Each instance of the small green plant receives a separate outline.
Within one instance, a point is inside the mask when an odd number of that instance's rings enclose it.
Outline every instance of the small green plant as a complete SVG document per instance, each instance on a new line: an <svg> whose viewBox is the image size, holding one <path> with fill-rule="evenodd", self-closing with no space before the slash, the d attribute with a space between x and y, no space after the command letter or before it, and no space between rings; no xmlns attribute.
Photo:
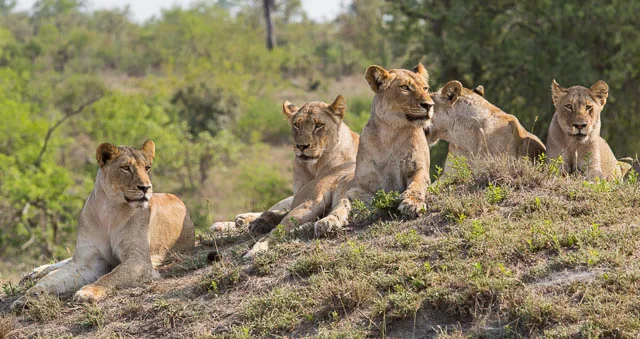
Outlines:
<svg viewBox="0 0 640 339"><path fill-rule="evenodd" d="M551 159L550 158L548 170L549 168L549 173L554 176L558 176L562 174L563 172L564 163L561 155L556 158Z"/></svg>
<svg viewBox="0 0 640 339"><path fill-rule="evenodd" d="M375 194L372 200L372 206L375 210L383 212L388 212L395 211L401 202L400 198L400 194L398 192L394 191L385 192L384 190L378 190Z"/></svg>
<svg viewBox="0 0 640 339"><path fill-rule="evenodd" d="M470 236L471 240L476 240L480 239L485 236L486 230L484 226L480 221L476 220L475 219L472 223L472 229L471 234Z"/></svg>
<svg viewBox="0 0 640 339"><path fill-rule="evenodd" d="M506 197L506 193L504 189L499 186L496 186L491 183L490 183L486 190L485 194L488 202L491 204L497 204L503 201Z"/></svg>
<svg viewBox="0 0 640 339"><path fill-rule="evenodd" d="M632 169L627 174L626 182L631 185L636 185L640 176L636 170Z"/></svg>
<svg viewBox="0 0 640 339"><path fill-rule="evenodd" d="M105 321L105 315L103 311L100 307L90 305L85 307L84 317L82 321L82 325L86 327L102 329L104 325Z"/></svg>
<svg viewBox="0 0 640 339"><path fill-rule="evenodd" d="M272 250L266 252L260 253L254 257L253 262L254 266L256 270L259 275L266 275L270 274L274 266L279 258L279 252Z"/></svg>
<svg viewBox="0 0 640 339"><path fill-rule="evenodd" d="M395 240L397 245L403 248L414 248L418 246L420 242L420 237L415 230L409 230L409 231L395 234Z"/></svg>
<svg viewBox="0 0 640 339"><path fill-rule="evenodd" d="M211 281L208 288L208 291L213 293L216 294L217 294L219 290L218 285L216 281Z"/></svg>
<svg viewBox="0 0 640 339"><path fill-rule="evenodd" d="M371 215L371 211L363 201L355 199L357 200L352 201L351 203L350 220L362 220L367 218Z"/></svg>
<svg viewBox="0 0 640 339"><path fill-rule="evenodd" d="M278 224L275 228L271 233L271 234L275 239L279 240L283 240L287 234L286 230L282 224ZM291 218L291 222L297 227L298 226L297 222L298 221L293 218Z"/></svg>
<svg viewBox="0 0 640 339"><path fill-rule="evenodd" d="M450 155L448 160L450 160L452 165L452 174L448 176L448 181L452 183L459 182L465 182L470 179L472 174L466 158L462 156L456 156Z"/></svg>
<svg viewBox="0 0 640 339"><path fill-rule="evenodd" d="M11 282L7 281L9 282L4 282L2 285L2 289L6 297L12 297L21 293L22 289L19 287L13 286Z"/></svg>
<svg viewBox="0 0 640 339"><path fill-rule="evenodd" d="M614 185L610 182L604 179L603 179L596 177L593 182L588 181L584 181L583 186L591 189L596 192L600 193L609 192L613 191Z"/></svg>

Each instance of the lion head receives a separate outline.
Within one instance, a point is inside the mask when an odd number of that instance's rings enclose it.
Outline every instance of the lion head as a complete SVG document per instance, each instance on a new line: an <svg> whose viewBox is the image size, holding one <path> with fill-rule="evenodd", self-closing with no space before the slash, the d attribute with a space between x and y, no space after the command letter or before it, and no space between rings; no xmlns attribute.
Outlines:
<svg viewBox="0 0 640 339"><path fill-rule="evenodd" d="M466 88L458 81L449 81L443 88L431 95L436 103L435 108L436 112L432 120L432 124L429 128L425 130L430 143L436 141L443 134L447 134L454 127L457 122L470 117L487 115L489 112L499 110L499 109L487 101L484 97L484 87L481 85L472 90Z"/></svg>
<svg viewBox="0 0 640 339"><path fill-rule="evenodd" d="M287 118L292 128L292 133L294 141L294 151L297 159L306 163L314 164L323 155L325 151L333 149L339 142L339 129L346 110L346 100L339 94L333 103L329 104L319 101L308 102L299 108L287 100L283 104L283 113Z"/></svg>
<svg viewBox="0 0 640 339"><path fill-rule="evenodd" d="M394 123L407 123L416 124L423 126L429 122L433 115L433 107L434 103L429 93L429 74L422 64L418 64L413 70L399 69L395 69L387 70L382 67L375 65L369 67L366 71L366 79L372 89L376 94L374 101L374 113L378 114L381 119Z"/></svg>
<svg viewBox="0 0 640 339"><path fill-rule="evenodd" d="M97 183L99 183L106 194L110 199L120 203L126 203L135 208L147 208L152 195L152 185L150 175L151 168L155 154L155 145L153 141L147 140L140 149L122 146L118 147L108 143L101 144L97 149L96 154L96 158L100 167Z"/></svg>
<svg viewBox="0 0 640 339"><path fill-rule="evenodd" d="M590 139L592 135L599 135L600 129L600 115L602 110L606 103L608 96L608 85L602 80L598 81L589 88L579 86L575 86L568 88L562 88L554 79L551 86L552 92L552 98L555 109L556 119L562 131L572 138L574 138L581 143L585 143Z"/></svg>

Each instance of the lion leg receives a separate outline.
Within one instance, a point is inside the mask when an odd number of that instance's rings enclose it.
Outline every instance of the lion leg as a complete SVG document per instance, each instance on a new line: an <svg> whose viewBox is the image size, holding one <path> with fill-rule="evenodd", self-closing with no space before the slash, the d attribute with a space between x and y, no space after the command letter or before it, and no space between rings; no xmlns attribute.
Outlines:
<svg viewBox="0 0 640 339"><path fill-rule="evenodd" d="M248 226L262 215L262 212L249 212L247 213L242 213L236 215L233 222L229 221L214 222L210 228L210 231L215 231L220 232L229 231L238 227ZM270 211L280 213L291 209L291 205L293 201L293 196L290 196L278 202L267 210Z"/></svg>
<svg viewBox="0 0 640 339"><path fill-rule="evenodd" d="M53 271L58 269L70 262L71 258L66 259L56 263L44 265L40 266L36 268L31 272L26 275L20 280L20 285L28 281L34 281L39 280Z"/></svg>
<svg viewBox="0 0 640 339"><path fill-rule="evenodd" d="M342 227L347 224L347 220L351 209L351 204L348 198L342 198L335 205L329 215L321 219L314 224L314 232L317 238L330 231L338 229Z"/></svg>
<svg viewBox="0 0 640 339"><path fill-rule="evenodd" d="M280 224L284 217L288 214L288 210L277 210L275 211L268 211L260 214L260 216L249 224L249 228L250 232L259 234L268 232L275 228L279 224Z"/></svg>
<svg viewBox="0 0 640 339"><path fill-rule="evenodd" d="M78 302L98 302L108 295L108 293L117 288L134 286L140 283L151 279L153 271L149 256L145 258L138 257L137 259L131 258L117 266L110 272L103 276L93 283L86 285L76 292L73 299Z"/></svg>
<svg viewBox="0 0 640 339"><path fill-rule="evenodd" d="M36 298L45 294L51 294L60 295L77 290L84 285L89 284L95 281L101 276L108 272L109 266L107 262L96 256L91 260L76 259L75 255L72 259L58 269L51 272L44 277L34 286L26 291L25 295L14 302L11 307L13 309L24 306L27 298ZM85 256L90 259L93 256Z"/></svg>
<svg viewBox="0 0 640 339"><path fill-rule="evenodd" d="M404 215L411 218L416 217L426 211L425 199L426 197L426 189L429 184L428 173L428 168L425 172L425 169L416 171L415 175L411 179L408 186L401 195L401 202L398 208L399 211Z"/></svg>
<svg viewBox="0 0 640 339"><path fill-rule="evenodd" d="M592 179L598 178L603 179L612 179L607 177L603 176L603 172L600 154L601 153L596 151L586 156L582 160L582 162L587 164L585 174L587 178Z"/></svg>
<svg viewBox="0 0 640 339"><path fill-rule="evenodd" d="M287 233L304 224L311 221L319 215L325 210L327 203L323 196L321 196L315 199L305 201L294 208L282 219L281 223L286 233ZM246 259L250 259L260 252L267 251L272 243L277 240L279 236L276 232L280 231L275 229L271 231L271 233L261 238L252 248L244 257Z"/></svg>

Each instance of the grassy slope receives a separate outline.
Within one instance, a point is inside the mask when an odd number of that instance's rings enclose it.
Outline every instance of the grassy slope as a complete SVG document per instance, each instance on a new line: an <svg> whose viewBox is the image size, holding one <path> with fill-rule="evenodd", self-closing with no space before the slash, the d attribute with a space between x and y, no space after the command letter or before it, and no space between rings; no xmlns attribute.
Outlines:
<svg viewBox="0 0 640 339"><path fill-rule="evenodd" d="M203 244L217 244L222 260L208 265L205 258L208 247L201 245L199 254L163 270L165 278L143 287L118 291L110 300L91 306L76 305L65 299L47 298L21 314L10 314L7 308L14 297L0 296L0 335L23 336L149 336L185 337L314 336L378 336L401 337L441 335L446 336L636 336L640 331L640 216L637 205L640 199L640 183L613 184L604 182L586 183L581 179L556 176L552 168L536 168L525 162L496 159L478 164L473 173L462 163L453 175L430 188L427 216L411 221L395 220L380 202L376 211L357 209L353 228L332 238L319 240L288 238L252 263L243 263L240 257L252 241L246 232L202 239ZM381 220L371 213L387 217Z"/></svg>

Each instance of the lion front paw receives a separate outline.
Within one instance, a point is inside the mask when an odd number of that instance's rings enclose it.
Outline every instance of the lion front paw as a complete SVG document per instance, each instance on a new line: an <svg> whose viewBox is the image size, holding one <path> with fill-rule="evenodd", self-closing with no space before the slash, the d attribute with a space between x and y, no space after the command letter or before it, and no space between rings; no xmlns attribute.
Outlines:
<svg viewBox="0 0 640 339"><path fill-rule="evenodd" d="M261 213L242 213L244 214L240 214L236 215L235 220L234 218L236 228L237 227L241 227L249 225L249 224L257 219L261 216Z"/></svg>
<svg viewBox="0 0 640 339"><path fill-rule="evenodd" d="M266 252L269 248L270 239L269 236L267 236L257 241L254 245L243 257L244 260L251 260L257 255L261 253Z"/></svg>
<svg viewBox="0 0 640 339"><path fill-rule="evenodd" d="M214 222L210 228L211 233L212 232L227 232L236 228L236 223L234 222Z"/></svg>
<svg viewBox="0 0 640 339"><path fill-rule="evenodd" d="M334 231L342 227L340 220L334 215L330 215L322 219L321 219L314 224L314 232L316 237L320 237L328 232Z"/></svg>
<svg viewBox="0 0 640 339"><path fill-rule="evenodd" d="M253 233L266 233L270 231L276 227L282 220L281 216L279 216L275 213L268 211L261 214L260 217L249 223L249 230Z"/></svg>
<svg viewBox="0 0 640 339"><path fill-rule="evenodd" d="M412 196L403 197L398 209L402 215L410 218L414 218L421 214L426 213L426 206L424 202Z"/></svg>
<svg viewBox="0 0 640 339"><path fill-rule="evenodd" d="M86 285L75 293L74 298L74 302L85 303L95 303L105 298L107 295L108 290L105 287L93 285Z"/></svg>

